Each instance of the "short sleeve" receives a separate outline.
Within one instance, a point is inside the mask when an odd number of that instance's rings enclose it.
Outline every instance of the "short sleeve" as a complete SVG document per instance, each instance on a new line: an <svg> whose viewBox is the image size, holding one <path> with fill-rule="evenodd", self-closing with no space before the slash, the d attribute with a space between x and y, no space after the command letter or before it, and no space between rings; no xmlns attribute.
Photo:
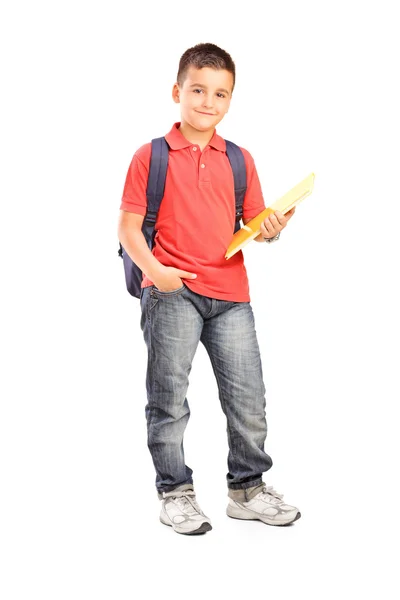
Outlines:
<svg viewBox="0 0 400 600"><path fill-rule="evenodd" d="M148 178L151 150L151 143L145 145L138 149L135 153L129 166L126 178L121 201L120 209L145 216L147 211L147 199L146 194Z"/></svg>
<svg viewBox="0 0 400 600"><path fill-rule="evenodd" d="M256 168L253 158L249 152L243 148L241 148L245 159L247 179L247 188L243 204L243 219L253 218L263 211L266 207L262 192L261 186Z"/></svg>

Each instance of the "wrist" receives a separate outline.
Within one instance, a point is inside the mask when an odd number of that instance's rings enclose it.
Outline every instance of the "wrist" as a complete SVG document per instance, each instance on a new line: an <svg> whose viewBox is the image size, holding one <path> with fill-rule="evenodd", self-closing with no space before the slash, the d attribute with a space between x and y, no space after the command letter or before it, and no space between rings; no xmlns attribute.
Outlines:
<svg viewBox="0 0 400 600"><path fill-rule="evenodd" d="M264 242L264 238L262 233L261 233L253 239L255 240L253 241L258 242Z"/></svg>
<svg viewBox="0 0 400 600"><path fill-rule="evenodd" d="M264 241L267 243L271 243L277 241L278 241L281 232L278 232L278 234L270 238L268 238L264 237Z"/></svg>
<svg viewBox="0 0 400 600"><path fill-rule="evenodd" d="M150 272L145 274L154 282L157 280L163 275L165 270L165 266L156 259L155 259L149 271Z"/></svg>

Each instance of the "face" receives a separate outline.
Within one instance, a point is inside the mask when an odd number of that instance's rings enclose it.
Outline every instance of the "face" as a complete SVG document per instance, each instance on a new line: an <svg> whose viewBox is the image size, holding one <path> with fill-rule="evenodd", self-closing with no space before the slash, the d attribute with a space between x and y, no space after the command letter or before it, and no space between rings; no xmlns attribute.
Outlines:
<svg viewBox="0 0 400 600"><path fill-rule="evenodd" d="M181 104L181 118L195 129L202 131L206 131L215 127L223 118L228 110L231 100L233 81L233 75L228 71L224 69L213 69L208 67L204 67L200 69L190 67L182 87L175 83L173 89L172 95L175 102Z"/></svg>

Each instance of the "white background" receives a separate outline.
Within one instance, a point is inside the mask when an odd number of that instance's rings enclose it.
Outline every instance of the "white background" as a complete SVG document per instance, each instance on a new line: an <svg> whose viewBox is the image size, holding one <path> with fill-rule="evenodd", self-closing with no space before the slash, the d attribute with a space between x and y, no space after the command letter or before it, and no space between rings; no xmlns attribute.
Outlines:
<svg viewBox="0 0 400 600"><path fill-rule="evenodd" d="M399 598L394 572L399 532L398 304L399 126L398 59L400 48L394 2L248 2L6 2L1 12L2 93L1 126L1 352L1 594L4 599L87 599L251 597L286 599ZM276 245L251 243L244 250L266 383L268 431L266 449L275 463L264 479L301 510L302 518L286 529L226 517L226 426L206 349L200 345L193 364L188 395L192 414L185 435L186 463L193 468L198 502L212 521L214 530L201 537L180 536L158 522L160 505L155 492L155 474L146 443L145 406L146 349L139 324L140 304L126 292L122 261L118 256L117 223L123 184L132 155L140 145L168 132L181 113L170 97L181 54L199 42L213 42L229 52L236 63L237 79L230 110L216 131L252 152L268 205L311 172L316 174L314 193L302 203Z"/></svg>

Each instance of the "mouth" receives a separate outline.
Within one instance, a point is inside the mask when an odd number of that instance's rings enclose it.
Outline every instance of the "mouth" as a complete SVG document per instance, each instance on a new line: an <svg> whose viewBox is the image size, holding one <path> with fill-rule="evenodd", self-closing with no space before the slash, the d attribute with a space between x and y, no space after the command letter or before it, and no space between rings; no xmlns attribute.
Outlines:
<svg viewBox="0 0 400 600"><path fill-rule="evenodd" d="M202 112L200 111L195 111L198 112L200 114L211 116L216 116L215 114Z"/></svg>

